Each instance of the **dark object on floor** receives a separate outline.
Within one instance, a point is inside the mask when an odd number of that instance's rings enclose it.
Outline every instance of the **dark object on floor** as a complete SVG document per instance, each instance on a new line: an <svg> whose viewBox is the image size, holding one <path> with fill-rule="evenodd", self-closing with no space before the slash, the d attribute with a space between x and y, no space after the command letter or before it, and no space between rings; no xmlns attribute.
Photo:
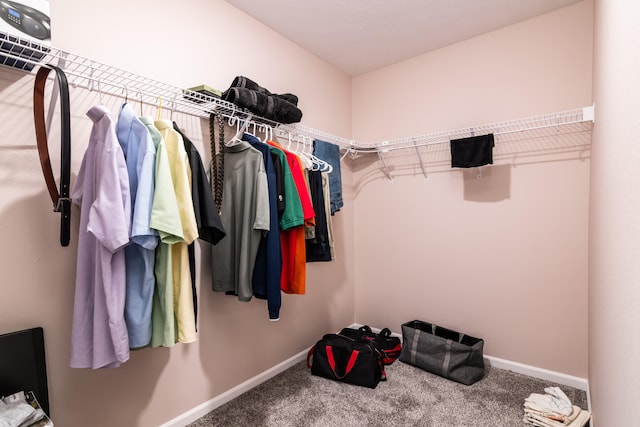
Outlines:
<svg viewBox="0 0 640 427"><path fill-rule="evenodd" d="M484 377L483 340L456 331L419 320L415 320L402 324L403 345L399 360L449 379L467 385L477 382Z"/></svg>
<svg viewBox="0 0 640 427"><path fill-rule="evenodd" d="M477 167L489 164L493 164L493 160L494 134L476 136L453 140L450 141L451 156L451 167L458 167L462 168Z"/></svg>
<svg viewBox="0 0 640 427"><path fill-rule="evenodd" d="M358 341L362 341L364 340L372 342L382 354L383 358L382 360L384 365L390 365L399 357L402 347L399 337L395 337L391 336L391 332L388 328L384 328L378 333L373 332L367 324L357 329L351 328L344 328L340 331L340 335L343 335Z"/></svg>
<svg viewBox="0 0 640 427"><path fill-rule="evenodd" d="M339 334L326 334L308 351L307 364L312 374L333 380L370 388L375 388L381 380L385 378L381 354L371 341L358 341Z"/></svg>

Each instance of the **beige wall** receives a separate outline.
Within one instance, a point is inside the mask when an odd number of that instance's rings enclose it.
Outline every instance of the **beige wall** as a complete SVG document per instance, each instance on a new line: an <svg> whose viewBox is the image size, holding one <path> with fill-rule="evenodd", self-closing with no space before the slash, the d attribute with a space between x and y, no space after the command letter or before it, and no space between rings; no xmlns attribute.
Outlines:
<svg viewBox="0 0 640 427"><path fill-rule="evenodd" d="M192 344L131 352L131 360L116 370L75 370L68 368L79 211L73 210L72 244L66 249L58 245L59 215L52 213L36 152L31 108L32 75L0 68L0 232L5 240L0 263L3 278L0 282L0 333L38 326L44 326L51 405L56 426L156 426L175 417L309 347L323 333L353 323L353 211L349 191L345 208L334 217L338 261L308 265L307 296L284 296L280 322L269 322L265 301L246 303L210 291L210 267L203 262L198 269L200 301L198 342ZM162 1L81 3L69 0L52 1L53 46L178 86L187 87L203 83L225 90L236 75L246 75L275 92L291 92L299 95L304 124L336 134L350 136L352 80L221 0L179 3ZM71 88L73 142L73 176L77 171L91 127L85 112L101 100L95 92ZM173 117L196 144L204 158L209 161L208 122L184 115ZM116 115L122 99L103 97L102 101ZM199 259L209 259L207 243L199 244ZM54 162L59 144L51 141ZM155 115L155 109L146 105L144 113ZM59 135L55 124L51 134Z"/></svg>
<svg viewBox="0 0 640 427"><path fill-rule="evenodd" d="M638 144L640 100L637 81L640 70L640 58L637 54L637 42L640 37L640 4L632 0L614 2L595 0L594 98L598 112L593 135L593 157L591 174L589 293L589 374L594 421L596 426L624 426L637 424L636 409L640 391L640 371L638 361L640 355L638 307L640 303L640 238L640 190L637 184L639 176L640 148Z"/></svg>
<svg viewBox="0 0 640 427"><path fill-rule="evenodd" d="M482 179L476 179L476 171L451 170L447 144L429 147L421 152L428 175L426 184L415 151L387 153L385 159L394 182L388 180L376 156L353 159L355 202L355 235L356 321L400 331L400 324L415 318L433 322L486 339L485 354L576 376L587 378L587 265L589 174L589 132L564 135L547 132L526 137L497 138L494 165L484 170ZM593 4L587 1L360 76L353 80L353 139L360 141L378 141L544 114L592 105L591 87Z"/></svg>

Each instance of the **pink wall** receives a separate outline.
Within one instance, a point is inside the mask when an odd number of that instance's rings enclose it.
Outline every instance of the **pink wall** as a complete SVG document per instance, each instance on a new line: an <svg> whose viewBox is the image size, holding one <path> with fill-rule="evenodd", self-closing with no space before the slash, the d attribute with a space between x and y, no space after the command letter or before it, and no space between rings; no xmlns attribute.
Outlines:
<svg viewBox="0 0 640 427"><path fill-rule="evenodd" d="M306 296L284 296L280 322L269 322L264 300L245 303L210 291L210 268L203 262L198 271L200 301L198 342L169 349L147 349L131 353L131 360L116 370L93 371L68 369L76 258L78 211L74 211L71 247L58 247L59 216L52 213L36 153L31 103L33 76L0 68L0 207L0 232L5 238L0 264L4 279L0 283L0 333L38 326L44 326L52 413L57 426L158 426L309 347L321 334L353 323L353 213L351 200L334 219L338 261L309 265ZM53 46L184 88L203 83L225 90L237 74L249 76L274 92L292 92L299 95L304 124L336 134L349 136L351 120L351 79L222 1L198 1L179 4L185 10L177 15L187 19L176 19L176 4L163 1L80 3L69 0L52 1ZM95 92L72 88L73 171L75 177L88 138L90 123L84 112L101 100ZM173 116L209 161L208 122L185 115ZM102 101L115 116L122 100L106 97ZM210 259L207 244L199 245L199 260ZM156 115L155 107L145 106L145 114ZM54 124L52 135L59 135ZM52 143L52 154L59 145Z"/></svg>
<svg viewBox="0 0 640 427"><path fill-rule="evenodd" d="M587 265L590 133L582 132L559 136L549 132L529 139L499 138L496 143L496 162L477 179L474 171L451 170L446 143L421 151L429 177L426 184L414 151L394 152L385 155L393 181L387 180L377 156L361 156L352 162L355 195L355 239L356 321L399 331L402 322L418 318L485 338L485 354L585 378L587 378ZM378 141L544 114L592 105L591 89L593 4L587 1L402 62L353 79L353 138L358 141Z"/></svg>
<svg viewBox="0 0 640 427"><path fill-rule="evenodd" d="M640 190L637 184L639 176L640 148L638 144L640 101L637 82L640 71L640 58L636 53L640 30L638 20L640 5L633 0L612 2L595 0L594 95L598 113L593 136L593 153L591 183L589 296L589 374L594 424L598 426L637 425L637 402L640 395L640 372L638 361L640 355L638 307L640 303L640 241L638 237L640 233Z"/></svg>
<svg viewBox="0 0 640 427"><path fill-rule="evenodd" d="M346 207L334 218L340 258L334 263L309 265L307 296L285 296L281 321L268 322L263 302L243 304L209 291L210 270L205 264L197 271L200 285L200 327L198 343L132 353L131 360L117 370L92 371L67 368L75 268L76 233L68 249L57 245L58 217L51 212L35 149L31 107L32 76L0 68L0 229L7 242L0 263L5 278L0 285L0 333L41 325L45 328L52 409L57 426L120 425L155 426L179 415L308 347L320 334L356 321L400 331L400 323L417 317L486 338L486 354L590 379L597 419L617 420L610 424L623 425L632 417L621 409L633 407L631 392L623 405L611 400L635 375L616 366L633 366L634 349L625 349L634 327L628 318L636 303L633 233L635 195L627 184L634 173L618 166L635 164L636 146L626 144L637 134L636 105L627 95L638 68L629 43L639 35L618 33L638 25L618 24L630 15L631 1L621 3L623 10L596 0L594 97L592 93L593 0L588 1L351 79L224 2L190 1L193 13L185 20L174 20L175 10L169 2L115 2L93 4L59 0L52 3L54 46L181 87L204 83L224 89L236 74L248 75L275 92L291 91L299 95L306 125L363 142L397 138L571 109L599 102L592 160L589 132L497 140L495 164L476 180L475 171L450 170L445 144L421 151L430 178L426 184L414 152L389 153L386 159L394 182L388 182L377 156L345 160L343 173ZM100 101L97 93L72 89L73 161L76 173L91 125L83 112ZM207 122L179 114L177 120L208 159ZM115 113L122 100L107 97L102 101ZM197 252L207 260L209 249L203 243ZM155 114L153 107L145 106L145 114Z"/></svg>

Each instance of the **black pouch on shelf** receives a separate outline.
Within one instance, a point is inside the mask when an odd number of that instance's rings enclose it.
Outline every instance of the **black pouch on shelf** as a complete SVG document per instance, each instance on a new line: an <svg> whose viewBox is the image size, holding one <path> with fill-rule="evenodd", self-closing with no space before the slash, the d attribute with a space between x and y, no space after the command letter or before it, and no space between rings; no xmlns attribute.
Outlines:
<svg viewBox="0 0 640 427"><path fill-rule="evenodd" d="M483 340L449 329L438 326L424 321L415 320L402 324L403 344L399 360L405 363L410 364L430 372L466 385L471 385L484 377Z"/></svg>

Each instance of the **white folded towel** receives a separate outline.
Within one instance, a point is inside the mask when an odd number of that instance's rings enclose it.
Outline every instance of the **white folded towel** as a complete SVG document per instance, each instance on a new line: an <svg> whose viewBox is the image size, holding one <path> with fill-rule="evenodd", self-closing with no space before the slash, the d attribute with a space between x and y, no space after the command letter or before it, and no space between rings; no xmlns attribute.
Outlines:
<svg viewBox="0 0 640 427"><path fill-rule="evenodd" d="M577 407L577 413L574 419L573 414L570 422L568 417L566 422L555 421L547 417L539 415L533 412L527 412L526 410L523 420L527 424L539 427L583 427L589 420L591 415L589 411L583 410Z"/></svg>
<svg viewBox="0 0 640 427"><path fill-rule="evenodd" d="M548 387L544 390L548 393L544 395L541 394L533 393L525 400L525 406L540 412L547 413L555 413L567 416L571 415L573 405L564 392L557 387Z"/></svg>
<svg viewBox="0 0 640 427"><path fill-rule="evenodd" d="M0 427L18 427L36 410L31 406L24 402L14 402L6 403L0 400Z"/></svg>

